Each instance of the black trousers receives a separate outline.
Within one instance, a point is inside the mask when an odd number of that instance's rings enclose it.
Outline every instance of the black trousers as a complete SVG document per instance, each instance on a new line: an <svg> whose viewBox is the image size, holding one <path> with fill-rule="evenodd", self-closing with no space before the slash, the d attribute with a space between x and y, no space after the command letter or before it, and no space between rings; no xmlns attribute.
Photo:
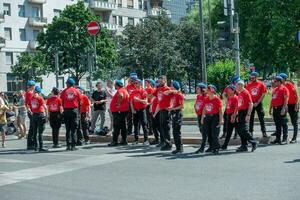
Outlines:
<svg viewBox="0 0 300 200"><path fill-rule="evenodd" d="M204 119L204 129L203 129L206 133L208 137L208 140L211 141L210 148L214 150L220 148L219 141L220 126L219 123L219 114L215 114L211 115L206 115Z"/></svg>
<svg viewBox="0 0 300 200"><path fill-rule="evenodd" d="M231 118L232 114L226 114L226 121L224 121L224 125L225 124L227 125L227 129L226 136L223 146L226 147L227 147L232 135L234 127L235 129L236 127L236 122L232 123L231 120Z"/></svg>
<svg viewBox="0 0 300 200"><path fill-rule="evenodd" d="M223 135L227 133L227 125L228 124L224 123L223 128ZM223 114L224 122L228 119L227 118L225 110Z"/></svg>
<svg viewBox="0 0 300 200"><path fill-rule="evenodd" d="M136 142L138 139L139 125L141 125L143 130L144 136L144 141L147 141L148 139L148 132L147 121L146 110L144 109L140 109L142 110L136 110L136 113L133 114L134 130L134 135Z"/></svg>
<svg viewBox="0 0 300 200"><path fill-rule="evenodd" d="M27 138L27 148L32 148L34 146L33 143L33 115L28 112L29 122L29 128Z"/></svg>
<svg viewBox="0 0 300 200"><path fill-rule="evenodd" d="M293 139L296 139L297 138L298 130L298 111L295 111L295 106L297 105L293 104L288 104L288 111L291 121L292 124L294 129L293 135Z"/></svg>
<svg viewBox="0 0 300 200"><path fill-rule="evenodd" d="M241 146L245 148L247 147L247 142L254 143L255 141L252 135L250 134L249 129L249 123L246 122L246 118L248 110L241 110L239 111L238 112L237 121L236 125L236 129L241 139Z"/></svg>
<svg viewBox="0 0 300 200"><path fill-rule="evenodd" d="M132 134L133 124L133 115L131 111L127 112L126 120L127 126L127 133L131 135Z"/></svg>
<svg viewBox="0 0 300 200"><path fill-rule="evenodd" d="M79 125L77 131L77 138L78 142L84 139L85 141L89 141L89 121L87 119L87 115L86 113L82 113L80 114L80 118Z"/></svg>
<svg viewBox="0 0 300 200"><path fill-rule="evenodd" d="M160 134L159 125L160 118L159 115L161 113L157 113L155 117L154 118L152 114L151 118L152 116L152 127L154 135L156 141L159 141L159 136L160 138L162 134Z"/></svg>
<svg viewBox="0 0 300 200"><path fill-rule="evenodd" d="M288 133L288 127L287 122L288 122L286 113L285 115L281 115L281 111L283 106L278 106L280 107L273 107L273 118L275 123L276 129L276 138L277 140L281 140L281 135L283 132L283 137L287 137Z"/></svg>
<svg viewBox="0 0 300 200"><path fill-rule="evenodd" d="M253 131L254 125L254 120L255 112L257 113L259 120L261 128L262 133L266 133L266 130L264 118L265 115L262 103L260 103L255 107L253 107L253 109L251 113L250 119L249 132L252 133L253 133L254 129Z"/></svg>
<svg viewBox="0 0 300 200"><path fill-rule="evenodd" d="M50 112L50 125L52 129L52 133L53 145L58 145L59 141L59 131L61 126L62 120L62 116L60 112Z"/></svg>
<svg viewBox="0 0 300 200"><path fill-rule="evenodd" d="M160 125L159 123L161 138L161 142L163 145L167 145L172 146L170 134L170 112L167 110L161 110L159 111L160 121Z"/></svg>
<svg viewBox="0 0 300 200"><path fill-rule="evenodd" d="M64 118L66 130L66 142L67 146L75 147L77 139L76 135L76 131L78 127L77 116L78 111L76 107L75 109L65 109L64 112Z"/></svg>
<svg viewBox="0 0 300 200"><path fill-rule="evenodd" d="M203 149L205 148L207 141L211 147L211 143L210 139L208 142L208 139L207 133L208 132L204 131L204 125L201 124L201 119L202 115L198 115L197 118L198 122L199 130L202 136L202 142L200 148L200 149L205 150Z"/></svg>
<svg viewBox="0 0 300 200"><path fill-rule="evenodd" d="M112 113L113 117L113 141L114 143L118 143L118 138L121 133L122 138L122 142L127 142L127 137L126 120L127 115L128 117L128 112L114 112Z"/></svg>
<svg viewBox="0 0 300 200"><path fill-rule="evenodd" d="M154 130L153 132L153 117L151 112L150 114L150 105L147 105L146 109L147 121L147 127L149 131L150 136L152 133L153 135Z"/></svg>
<svg viewBox="0 0 300 200"><path fill-rule="evenodd" d="M177 150L181 150L183 148L182 145L181 133L181 129L183 118L182 110L172 110L171 113L172 124L173 134L174 142Z"/></svg>
<svg viewBox="0 0 300 200"><path fill-rule="evenodd" d="M45 130L45 126L46 120L44 113L35 113L32 115L33 137L33 146L36 150L37 148L42 149L43 147L43 131Z"/></svg>

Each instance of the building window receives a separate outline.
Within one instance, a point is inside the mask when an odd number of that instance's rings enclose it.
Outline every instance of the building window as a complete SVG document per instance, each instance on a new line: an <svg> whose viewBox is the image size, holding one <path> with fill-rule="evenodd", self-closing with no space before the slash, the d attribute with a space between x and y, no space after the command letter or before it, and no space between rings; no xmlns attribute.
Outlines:
<svg viewBox="0 0 300 200"><path fill-rule="evenodd" d="M15 75L17 74L9 73L7 75L7 91L14 92L26 87L26 85L24 81L19 79L18 76Z"/></svg>
<svg viewBox="0 0 300 200"><path fill-rule="evenodd" d="M139 0L138 2L139 6L139 9L142 10L143 10L143 0Z"/></svg>
<svg viewBox="0 0 300 200"><path fill-rule="evenodd" d="M40 13L40 8L38 7L33 6L32 9L32 17L36 17L37 18L41 16Z"/></svg>
<svg viewBox="0 0 300 200"><path fill-rule="evenodd" d="M133 0L127 0L127 8L133 8L134 6Z"/></svg>
<svg viewBox="0 0 300 200"><path fill-rule="evenodd" d="M5 39L8 40L12 40L12 33L11 28L6 28L8 27L4 28L5 34Z"/></svg>
<svg viewBox="0 0 300 200"><path fill-rule="evenodd" d="M113 24L116 25L117 23L117 17L115 16L113 16Z"/></svg>
<svg viewBox="0 0 300 200"><path fill-rule="evenodd" d="M26 41L26 30L24 29L19 29L20 41Z"/></svg>
<svg viewBox="0 0 300 200"><path fill-rule="evenodd" d="M12 16L11 15L11 9L10 4L6 3L4 3L3 6L4 15Z"/></svg>
<svg viewBox="0 0 300 200"><path fill-rule="evenodd" d="M8 65L12 65L13 63L13 53L11 52L6 52L6 64Z"/></svg>
<svg viewBox="0 0 300 200"><path fill-rule="evenodd" d="M37 37L40 31L38 30L33 30L33 38L35 42L37 39Z"/></svg>
<svg viewBox="0 0 300 200"><path fill-rule="evenodd" d="M134 18L128 18L128 25L134 25Z"/></svg>
<svg viewBox="0 0 300 200"><path fill-rule="evenodd" d="M147 7L148 3L147 1L144 1L144 10L148 10L148 5Z"/></svg>
<svg viewBox="0 0 300 200"><path fill-rule="evenodd" d="M118 0L118 7L122 7L122 0Z"/></svg>
<svg viewBox="0 0 300 200"><path fill-rule="evenodd" d="M23 5L18 5L18 16L21 17L25 17L25 6Z"/></svg>
<svg viewBox="0 0 300 200"><path fill-rule="evenodd" d="M119 16L118 19L118 24L119 26L123 26L123 21L122 16Z"/></svg>
<svg viewBox="0 0 300 200"><path fill-rule="evenodd" d="M61 12L61 10L57 9L55 9L53 10L54 14L55 17L59 17Z"/></svg>

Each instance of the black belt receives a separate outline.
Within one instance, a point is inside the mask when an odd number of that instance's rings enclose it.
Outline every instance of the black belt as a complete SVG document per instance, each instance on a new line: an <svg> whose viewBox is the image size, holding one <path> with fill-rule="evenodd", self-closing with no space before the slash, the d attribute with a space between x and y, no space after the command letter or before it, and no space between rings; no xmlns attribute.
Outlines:
<svg viewBox="0 0 300 200"><path fill-rule="evenodd" d="M205 117L209 117L218 116L220 114L205 114Z"/></svg>
<svg viewBox="0 0 300 200"><path fill-rule="evenodd" d="M276 106L272 108L274 109L282 109L283 105L279 106Z"/></svg>
<svg viewBox="0 0 300 200"><path fill-rule="evenodd" d="M65 111L71 111L79 108L77 107L75 108L64 108Z"/></svg>

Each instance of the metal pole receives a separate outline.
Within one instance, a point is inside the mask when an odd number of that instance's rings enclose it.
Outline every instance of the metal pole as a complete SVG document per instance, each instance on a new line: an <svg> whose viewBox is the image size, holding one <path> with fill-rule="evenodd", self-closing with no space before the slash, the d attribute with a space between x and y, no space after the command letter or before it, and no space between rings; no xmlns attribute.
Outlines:
<svg viewBox="0 0 300 200"><path fill-rule="evenodd" d="M59 86L58 80L59 68L59 53L57 53L59 52L55 53L55 68L56 82L56 88L60 87Z"/></svg>
<svg viewBox="0 0 300 200"><path fill-rule="evenodd" d="M92 64L93 66L92 58L93 58L89 53L87 59L88 60L88 64L89 76L89 84L90 96L92 93L93 88L92 85Z"/></svg>
<svg viewBox="0 0 300 200"><path fill-rule="evenodd" d="M236 75L239 76L240 76L240 52L239 35L239 31L240 33L239 26L239 20L238 13L235 13L236 18L235 25L235 31L234 29L235 37L235 51L236 67Z"/></svg>
<svg viewBox="0 0 300 200"><path fill-rule="evenodd" d="M94 68L98 68L97 67L97 58L96 45L96 35L94 35L94 57L95 59L94 64ZM94 70L95 70L96 69L94 69Z"/></svg>
<svg viewBox="0 0 300 200"><path fill-rule="evenodd" d="M202 75L201 79L203 82L207 82L206 66L205 49L205 45L204 32L204 28L203 11L203 1L201 0L199 0L199 8L200 26L200 33L201 51L201 67Z"/></svg>
<svg viewBox="0 0 300 200"><path fill-rule="evenodd" d="M210 0L208 0L208 4L209 16L209 32L210 48L210 63L214 62L213 61L213 51L212 36L212 29L211 14L211 4Z"/></svg>

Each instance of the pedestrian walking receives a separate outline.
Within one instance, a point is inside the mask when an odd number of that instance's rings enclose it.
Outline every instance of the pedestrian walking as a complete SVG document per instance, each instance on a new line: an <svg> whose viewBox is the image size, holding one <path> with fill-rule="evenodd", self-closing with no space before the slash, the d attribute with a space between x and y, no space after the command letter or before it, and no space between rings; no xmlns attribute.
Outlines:
<svg viewBox="0 0 300 200"><path fill-rule="evenodd" d="M107 103L108 107L110 107L109 106L114 95L115 95L116 91L114 87L113 82L112 80L107 80L106 85L106 89ZM113 118L112 113L109 108L108 109L109 116L110 118L110 126L109 131L111 132L113 128Z"/></svg>
<svg viewBox="0 0 300 200"><path fill-rule="evenodd" d="M40 86L35 86L34 93L30 101L30 114L32 115L33 131L33 146L35 151L39 150L41 152L47 151L48 150L44 149L43 142L43 133L45 129L45 125L48 117L47 107L43 98L41 95L41 90Z"/></svg>
<svg viewBox="0 0 300 200"><path fill-rule="evenodd" d="M77 122L78 116L78 108L80 104L81 97L81 93L78 89L74 88L75 82L76 81L72 78L68 78L66 83L67 87L67 88L62 91L60 96L61 98L64 112L63 113L66 130L66 142L67 146L66 150L70 150L73 151L78 149L75 146L77 141L76 140L76 131L78 127L78 120Z"/></svg>
<svg viewBox="0 0 300 200"><path fill-rule="evenodd" d="M291 140L290 139L290 143L295 143L297 142L298 126L298 115L299 109L298 100L298 96L296 88L293 82L289 81L287 81L288 76L284 73L280 73L279 76L281 76L283 79L283 85L287 88L289 92L288 107L288 111L293 127L293 136Z"/></svg>
<svg viewBox="0 0 300 200"><path fill-rule="evenodd" d="M219 149L220 147L219 142L219 138L220 128L223 123L223 119L222 102L220 98L216 95L216 88L214 85L210 84L207 88L207 97L205 97L204 102L203 101L204 106L202 114L201 122L204 126L204 132L206 132L208 137L211 142L211 146L207 150L206 152L211 152L216 155L219 154Z"/></svg>
<svg viewBox="0 0 300 200"><path fill-rule="evenodd" d="M135 141L134 139L133 145L139 144L138 143L138 139L139 139L138 135L139 129L139 124L142 127L144 135L144 141L143 145L149 145L148 135L147 118L146 113L147 101L146 92L143 88L142 85L142 81L139 79L137 79L134 84L136 89L130 93L130 104L132 109L131 112L133 113L134 131L134 135Z"/></svg>
<svg viewBox="0 0 300 200"><path fill-rule="evenodd" d="M99 116L100 116L100 127L101 131L104 127L105 119L105 117L107 97L106 91L102 89L102 85L101 82L97 82L96 85L97 90L93 92L92 97L93 108L91 124L91 133L94 133Z"/></svg>
<svg viewBox="0 0 300 200"><path fill-rule="evenodd" d="M256 150L257 146L257 142L256 141L250 133L249 130L249 126L250 118L253 106L253 104L251 96L249 92L245 88L245 84L243 80L239 80L236 85L236 90L238 94L238 104L237 109L234 115L238 116L237 117L237 124L236 124L238 135L240 136L241 140L241 145L237 150L237 152L243 152L248 151L247 144L247 142L250 142L252 146L252 152Z"/></svg>
<svg viewBox="0 0 300 200"><path fill-rule="evenodd" d="M5 104L4 97L4 93L2 92L0 92L0 130L2 141L2 148L5 148L6 146L5 142L6 138L6 136L4 128L5 127L7 123L6 112L10 110L8 106Z"/></svg>
<svg viewBox="0 0 300 200"><path fill-rule="evenodd" d="M172 150L172 154L176 154L184 152L183 151L183 147L181 133L181 128L183 119L183 115L182 110L184 107L184 97L181 91L179 90L181 89L180 84L179 82L174 80L172 83L171 92L173 94L172 96L170 110L172 122L172 126L173 134L174 141L176 148L173 152Z"/></svg>
<svg viewBox="0 0 300 200"><path fill-rule="evenodd" d="M276 139L271 142L271 144L283 144L281 145L287 144L288 132L287 117L286 115L288 111L288 106L289 92L287 88L282 84L284 79L280 76L276 76L275 78L274 76L274 85L275 87L272 92L272 98L269 111L271 116L273 113L273 118L275 123L276 129ZM281 139L281 135L283 135L282 141Z"/></svg>
<svg viewBox="0 0 300 200"><path fill-rule="evenodd" d="M136 73L135 72L131 72L133 73L130 73L128 80L128 85L127 83L126 89L129 95L136 89L135 86L134 82L138 79L138 77ZM128 114L126 118L127 124L127 131L128 135L132 135L133 133L132 134L133 124L133 115L131 111L132 110L130 107Z"/></svg>
<svg viewBox="0 0 300 200"><path fill-rule="evenodd" d="M27 150L32 150L34 149L33 144L33 130L32 115L30 111L30 101L33 95L33 92L35 88L35 82L31 80L30 79L27 83L27 90L25 94L25 104L27 112L27 115L29 119L29 128L27 138Z"/></svg>
<svg viewBox="0 0 300 200"><path fill-rule="evenodd" d="M199 153L203 153L206 145L207 139L207 133L203 131L203 125L201 122L202 114L204 106L204 100L207 96L206 93L207 85L204 83L198 83L196 89L197 94L196 99L194 106L195 112L197 116L197 119L199 130L202 136L202 142L199 148L195 153L197 154ZM209 145L211 145L211 141L208 141Z"/></svg>
<svg viewBox="0 0 300 200"><path fill-rule="evenodd" d="M230 85L226 88L228 88L228 92L227 101L225 112L226 117L224 117L224 124L228 125L227 126L227 128L226 137L224 143L221 148L222 150L226 150L234 129L236 129L236 117L235 113L237 113L238 100L238 96L235 93L235 87L234 85Z"/></svg>
<svg viewBox="0 0 300 200"><path fill-rule="evenodd" d="M18 93L17 103L16 103L15 107L17 108L18 112L17 120L17 124L19 132L18 135L18 139L21 139L26 137L26 133L27 129L26 124L27 110L25 104L25 100L24 91L20 90Z"/></svg>
<svg viewBox="0 0 300 200"><path fill-rule="evenodd" d="M250 81L247 85L246 88L250 93L253 103L253 107L250 118L249 129L250 134L253 135L254 127L254 120L255 112L257 113L260 124L263 137L267 137L266 129L265 124L264 116L265 116L263 105L263 100L267 92L267 88L263 82L258 80L257 79L259 75L258 73L254 71L250 75Z"/></svg>
<svg viewBox="0 0 300 200"><path fill-rule="evenodd" d="M127 136L126 121L126 117L128 113L129 109L129 95L127 91L122 82L122 81L118 80L116 81L115 82L115 87L117 91L112 100L110 105L110 109L112 113L113 117L113 135L112 142L108 145L111 146L117 146L118 144L118 138L121 133L122 139L120 145L127 145Z"/></svg>
<svg viewBox="0 0 300 200"><path fill-rule="evenodd" d="M59 145L59 131L61 127L62 121L62 116L63 110L61 97L60 99L59 95L59 91L58 89L54 87L51 92L51 95L49 99L47 99L47 103L46 104L48 108L50 126L52 130L52 134L53 148L58 148L62 147Z"/></svg>
<svg viewBox="0 0 300 200"><path fill-rule="evenodd" d="M91 117L91 104L89 99L84 89L80 87L77 88L81 91L80 110L80 117L79 126L77 132L77 144L82 145L83 143L86 145L90 144L89 131L89 124Z"/></svg>

